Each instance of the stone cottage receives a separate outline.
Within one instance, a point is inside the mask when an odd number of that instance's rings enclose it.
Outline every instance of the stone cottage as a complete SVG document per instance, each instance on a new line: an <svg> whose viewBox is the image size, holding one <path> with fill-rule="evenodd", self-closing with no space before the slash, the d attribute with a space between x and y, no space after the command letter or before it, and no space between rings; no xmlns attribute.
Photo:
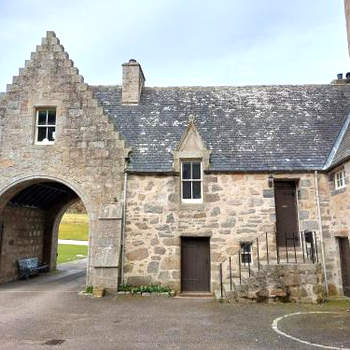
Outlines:
<svg viewBox="0 0 350 350"><path fill-rule="evenodd" d="M263 235L266 239L261 254L266 256L266 244L270 242L270 254L286 252L294 246L299 247L298 254L305 253L302 232L315 232L326 286L331 293L350 293L350 253L349 244L350 210L348 176L350 172L350 82L340 77L333 84L292 86L196 87L145 87L145 77L139 63L132 59L122 65L123 79L121 86L91 86L86 83L53 32L48 33L0 99L0 282L17 278L16 260L23 257L37 256L55 270L58 224L67 207L79 199L83 202L89 217L89 254L87 276L87 285L117 289L119 283L168 285L179 291L195 291L212 292L219 287L219 266L237 253L248 254L250 263L253 256L250 244Z"/></svg>

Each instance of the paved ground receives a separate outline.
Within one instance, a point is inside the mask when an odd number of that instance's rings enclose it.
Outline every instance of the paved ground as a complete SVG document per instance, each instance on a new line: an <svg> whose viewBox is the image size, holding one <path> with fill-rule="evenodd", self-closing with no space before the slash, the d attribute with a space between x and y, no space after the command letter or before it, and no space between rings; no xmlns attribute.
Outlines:
<svg viewBox="0 0 350 350"><path fill-rule="evenodd" d="M276 305L237 305L221 304L213 300L198 300L161 297L116 297L110 296L100 299L78 295L84 284L84 260L74 263L60 265L61 272L35 278L28 281L18 281L0 287L0 349L132 349L310 349L315 348L277 334L271 327L273 320L281 316L295 312L324 311L337 312L333 314L313 314L292 316L281 320L278 325L281 330L291 335L326 345L350 347L350 313L345 311L349 306L343 302L318 306ZM63 343L55 345L44 345L57 343L58 340Z"/></svg>
<svg viewBox="0 0 350 350"><path fill-rule="evenodd" d="M75 245L82 245L86 246L88 245L88 241L69 240L58 239L58 244Z"/></svg>

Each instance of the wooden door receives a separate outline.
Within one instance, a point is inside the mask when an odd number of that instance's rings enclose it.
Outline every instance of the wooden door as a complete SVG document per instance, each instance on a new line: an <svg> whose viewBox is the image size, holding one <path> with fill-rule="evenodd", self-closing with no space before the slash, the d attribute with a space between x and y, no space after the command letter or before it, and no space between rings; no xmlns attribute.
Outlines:
<svg viewBox="0 0 350 350"><path fill-rule="evenodd" d="M182 237L181 244L181 289L185 292L210 292L210 251L209 238Z"/></svg>
<svg viewBox="0 0 350 350"><path fill-rule="evenodd" d="M297 209L296 192L296 181L274 181L275 198L276 214L277 236L278 246L293 246L293 239L295 240L295 244L299 246L298 221Z"/></svg>
<svg viewBox="0 0 350 350"><path fill-rule="evenodd" d="M341 267L341 272L342 276L343 286L344 295L350 297L350 250L349 239L347 238L338 238L339 246L340 257Z"/></svg>

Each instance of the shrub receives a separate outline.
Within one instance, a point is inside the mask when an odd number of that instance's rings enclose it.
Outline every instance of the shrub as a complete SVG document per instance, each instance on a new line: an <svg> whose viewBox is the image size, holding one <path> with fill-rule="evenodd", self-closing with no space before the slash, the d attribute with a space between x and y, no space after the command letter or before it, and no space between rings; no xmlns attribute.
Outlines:
<svg viewBox="0 0 350 350"><path fill-rule="evenodd" d="M141 293L171 293L171 288L158 285L146 285L136 286L122 285L120 286L119 287L119 291L124 291L129 292L134 295L140 292Z"/></svg>

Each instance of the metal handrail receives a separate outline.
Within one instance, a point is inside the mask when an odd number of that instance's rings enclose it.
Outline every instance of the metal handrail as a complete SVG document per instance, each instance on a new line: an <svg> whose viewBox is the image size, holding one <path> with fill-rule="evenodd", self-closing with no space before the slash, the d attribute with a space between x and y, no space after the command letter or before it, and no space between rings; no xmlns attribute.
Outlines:
<svg viewBox="0 0 350 350"><path fill-rule="evenodd" d="M285 243L285 261L288 265L290 263L289 254L290 247L294 252L294 263L298 264L297 252L301 250L304 264L307 260L314 264L319 262L318 251L318 243L317 236L315 231L302 231L297 234L293 231L291 239L286 234ZM233 253L230 257L223 262L219 264L220 278L220 288L221 298L223 298L223 285L224 281L223 268L224 263L228 262L229 266L229 271L230 289L232 292L233 287L232 261L235 261L234 257L238 256L238 274L240 286L242 283L242 247L240 246L237 251ZM251 262L255 246L256 246L257 266L259 272L261 267L260 243L259 241L263 235L265 239L266 260L268 266L270 263L270 253L269 248L268 233L264 232L250 242L250 250L248 262L244 262L244 265L248 264L248 277L251 277ZM276 235L276 263L279 264L283 263L283 259L281 257L278 238ZM301 239L301 245L297 247L296 243L299 239L299 234ZM288 244L292 239L292 247Z"/></svg>

